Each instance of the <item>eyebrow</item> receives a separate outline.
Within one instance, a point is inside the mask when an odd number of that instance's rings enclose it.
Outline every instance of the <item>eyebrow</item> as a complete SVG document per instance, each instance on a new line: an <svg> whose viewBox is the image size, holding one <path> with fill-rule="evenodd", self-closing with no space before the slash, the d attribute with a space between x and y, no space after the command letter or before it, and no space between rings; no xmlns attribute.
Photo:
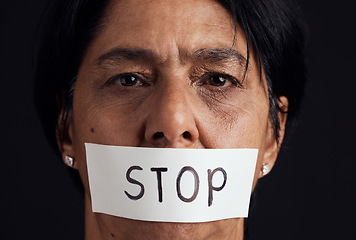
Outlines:
<svg viewBox="0 0 356 240"><path fill-rule="evenodd" d="M151 50L142 49L138 48L115 48L100 56L96 61L98 65L102 65L106 63L110 63L117 64L127 61L148 63L158 59L157 55ZM196 50L193 54L185 54L181 57L188 59L192 59L198 61L208 62L212 63L231 62L236 62L242 65L247 61L245 57L235 49L227 48L204 48Z"/></svg>
<svg viewBox="0 0 356 240"><path fill-rule="evenodd" d="M246 59L241 53L234 49L228 48L203 48L194 52L194 58L198 60L212 62L212 63L227 62L236 62L242 65L246 63L247 61Z"/></svg>
<svg viewBox="0 0 356 240"><path fill-rule="evenodd" d="M100 56L96 61L98 65L102 65L103 64L107 61L117 63L124 61L134 61L147 62L151 61L154 57L154 53L150 50L140 49L120 48L115 48Z"/></svg>

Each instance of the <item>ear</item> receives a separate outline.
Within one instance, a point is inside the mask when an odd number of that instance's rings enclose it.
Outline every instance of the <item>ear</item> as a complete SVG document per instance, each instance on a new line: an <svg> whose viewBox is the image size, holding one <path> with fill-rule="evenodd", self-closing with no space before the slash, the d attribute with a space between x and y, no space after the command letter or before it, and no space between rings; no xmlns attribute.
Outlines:
<svg viewBox="0 0 356 240"><path fill-rule="evenodd" d="M283 140L285 132L285 127L287 118L288 104L288 99L282 95L278 100L279 107L281 111L278 112L278 116L280 125L280 128L278 132L279 136L278 142L275 136L274 129L271 122L269 121L267 129L266 138L264 149L264 153L263 157L262 166L259 177L260 178L266 175L270 172L274 165L278 155L279 150Z"/></svg>
<svg viewBox="0 0 356 240"><path fill-rule="evenodd" d="M56 130L56 135L58 147L60 151L62 159L63 162L68 166L77 169L77 165L75 159L73 146L72 142L73 130L72 118L70 113L66 112L62 108L61 112L58 118ZM73 160L72 164L68 163L67 158L69 157Z"/></svg>

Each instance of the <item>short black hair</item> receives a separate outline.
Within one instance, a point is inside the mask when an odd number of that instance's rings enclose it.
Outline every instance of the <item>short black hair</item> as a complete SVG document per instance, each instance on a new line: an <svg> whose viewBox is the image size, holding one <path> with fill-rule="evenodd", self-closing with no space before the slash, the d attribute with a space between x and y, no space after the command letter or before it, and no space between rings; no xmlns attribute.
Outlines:
<svg viewBox="0 0 356 240"><path fill-rule="evenodd" d="M35 80L35 105L47 139L54 150L59 154L56 138L56 129L61 111L63 109L64 122L72 109L73 87L82 58L89 44L100 31L102 25L101 21L105 13L109 0L51 0L44 15L38 43L37 68ZM245 34L248 45L247 59L249 59L251 48L257 57L259 63L265 74L269 96L269 115L277 140L279 139L278 132L280 127L278 116L280 109L278 101L279 97L284 96L288 98L288 111L287 126L291 126L300 107L306 81L306 71L304 51L305 39L305 25L298 6L291 1L283 0L218 0L230 13L235 22L235 26L241 26Z"/></svg>

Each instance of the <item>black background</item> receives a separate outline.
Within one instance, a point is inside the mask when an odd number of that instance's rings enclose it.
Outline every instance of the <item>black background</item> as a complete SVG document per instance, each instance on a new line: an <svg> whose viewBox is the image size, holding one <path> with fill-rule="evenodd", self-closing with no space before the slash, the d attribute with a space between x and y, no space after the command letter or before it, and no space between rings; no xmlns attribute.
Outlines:
<svg viewBox="0 0 356 240"><path fill-rule="evenodd" d="M287 142L287 147L281 153L271 174L260 181L257 187L256 204L251 213L249 220L252 240L287 239L356 239L356 159L354 151L356 147L355 108L356 83L355 71L356 67L355 4L351 0L328 1L302 0L301 4L309 25L310 37L308 48L309 81L298 130ZM1 200L2 218L6 223L1 225L0 239L83 239L84 223L82 195L74 186L66 168L62 162L56 158L46 142L34 110L32 88L34 72L33 51L33 44L40 15L44 7L45 0L29 1L0 1L0 22L1 136Z"/></svg>

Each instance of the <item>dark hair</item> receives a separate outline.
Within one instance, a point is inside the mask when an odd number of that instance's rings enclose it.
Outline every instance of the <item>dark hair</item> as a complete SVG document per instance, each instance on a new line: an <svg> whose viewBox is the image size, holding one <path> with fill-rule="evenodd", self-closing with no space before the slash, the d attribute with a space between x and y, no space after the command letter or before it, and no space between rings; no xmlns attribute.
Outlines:
<svg viewBox="0 0 356 240"><path fill-rule="evenodd" d="M36 108L42 124L47 139L54 151L59 155L59 151L56 138L56 129L61 111L63 108L63 121L65 122L72 109L73 93L77 72L80 66L82 58L89 44L100 30L101 26L101 19L109 0L50 0L42 17L42 25L39 29L39 39L37 42L37 69L35 79L34 95Z"/></svg>
<svg viewBox="0 0 356 240"><path fill-rule="evenodd" d="M100 31L102 24L102 18L109 0L52 0L45 15L45 19L38 51L37 71L35 83L35 102L47 139L54 150L58 153L57 141L55 132L61 110L64 109L63 120L65 122L72 109L73 88L80 63L88 45ZM218 0L230 13L235 22L235 26L240 25L244 31L248 45L248 60L252 48L260 64L264 71L268 86L270 110L269 115L278 141L279 121L278 117L279 107L278 100L280 96L286 96L289 100L287 125L291 125L299 109L304 87L306 80L306 72L304 56L304 25L298 8L291 2L280 0Z"/></svg>
<svg viewBox="0 0 356 240"><path fill-rule="evenodd" d="M287 0L219 0L232 15L235 25L239 23L244 31L247 43L247 57L249 60L249 49L253 49L259 63L261 70L263 67L268 88L270 109L269 114L277 141L279 140L279 133L280 125L278 116L278 112L282 111L278 102L281 96L287 97L288 101L288 110L287 127L292 125L299 110L304 91L306 80L306 70L304 50L306 29L306 25L302 16L301 10L295 1Z"/></svg>

